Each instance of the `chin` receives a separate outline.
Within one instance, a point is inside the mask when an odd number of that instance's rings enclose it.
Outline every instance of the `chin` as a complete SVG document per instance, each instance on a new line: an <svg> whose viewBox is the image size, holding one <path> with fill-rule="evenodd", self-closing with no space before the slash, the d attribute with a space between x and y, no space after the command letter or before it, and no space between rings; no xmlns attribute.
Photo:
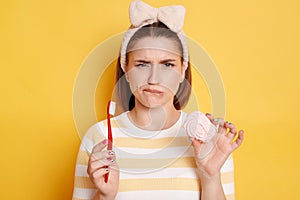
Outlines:
<svg viewBox="0 0 300 200"><path fill-rule="evenodd" d="M158 101L154 102L149 102L150 101L146 102L138 102L145 107L152 109L156 108L160 108L166 105L168 103L166 102L156 102Z"/></svg>
<svg viewBox="0 0 300 200"><path fill-rule="evenodd" d="M151 108L156 108L164 106L162 105L164 104L156 103L147 103L143 104L144 107Z"/></svg>

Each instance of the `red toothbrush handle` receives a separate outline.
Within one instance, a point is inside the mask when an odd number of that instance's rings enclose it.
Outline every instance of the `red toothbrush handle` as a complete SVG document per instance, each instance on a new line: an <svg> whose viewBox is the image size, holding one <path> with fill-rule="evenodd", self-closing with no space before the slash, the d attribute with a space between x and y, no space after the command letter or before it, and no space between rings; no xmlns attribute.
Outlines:
<svg viewBox="0 0 300 200"><path fill-rule="evenodd" d="M111 127L110 114L109 112L110 106L111 101L108 102L107 111L107 119L108 135L108 143L107 150L112 150L112 146L113 142L112 135ZM106 175L105 173L105 183L109 182L108 181L108 178L109 174L108 172Z"/></svg>

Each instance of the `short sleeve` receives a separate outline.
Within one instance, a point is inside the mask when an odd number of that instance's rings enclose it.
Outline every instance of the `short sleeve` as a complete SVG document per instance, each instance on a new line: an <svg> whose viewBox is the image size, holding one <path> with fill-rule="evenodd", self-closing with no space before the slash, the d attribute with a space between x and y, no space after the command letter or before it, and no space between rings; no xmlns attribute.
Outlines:
<svg viewBox="0 0 300 200"><path fill-rule="evenodd" d="M87 170L89 158L92 151L93 147L104 139L104 136L102 132L100 127L102 123L98 123L93 126L89 128L84 137L82 140L78 153L76 163L75 172L74 185L73 196L73 200L75 200L92 199L96 191L96 189L94 185L89 178L89 175L87 174Z"/></svg>

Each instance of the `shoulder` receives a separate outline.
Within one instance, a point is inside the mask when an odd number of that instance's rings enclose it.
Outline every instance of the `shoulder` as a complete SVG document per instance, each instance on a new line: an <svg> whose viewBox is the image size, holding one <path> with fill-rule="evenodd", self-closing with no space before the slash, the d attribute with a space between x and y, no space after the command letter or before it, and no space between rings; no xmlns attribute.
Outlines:
<svg viewBox="0 0 300 200"><path fill-rule="evenodd" d="M182 123L185 123L186 119L189 114L190 113L184 112L186 111L181 110L181 119Z"/></svg>
<svg viewBox="0 0 300 200"><path fill-rule="evenodd" d="M107 138L107 119L106 119L96 123L89 127L84 136L82 140L82 143L85 143L93 146L100 142L104 139ZM119 115L112 118L111 117L111 122L112 128L121 127L122 127L126 124L124 124L124 120L126 116L126 112L124 112Z"/></svg>

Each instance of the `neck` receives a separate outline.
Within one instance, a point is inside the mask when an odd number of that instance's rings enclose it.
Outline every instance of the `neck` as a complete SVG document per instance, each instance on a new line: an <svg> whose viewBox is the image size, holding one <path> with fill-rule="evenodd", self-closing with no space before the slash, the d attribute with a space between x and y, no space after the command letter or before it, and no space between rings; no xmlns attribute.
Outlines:
<svg viewBox="0 0 300 200"><path fill-rule="evenodd" d="M142 105L136 102L135 107L130 111L128 115L131 121L137 126L143 129L148 130L161 130L169 128L176 123L176 122L180 116L180 111L176 110L173 104L169 105L159 106L153 108L149 108Z"/></svg>

